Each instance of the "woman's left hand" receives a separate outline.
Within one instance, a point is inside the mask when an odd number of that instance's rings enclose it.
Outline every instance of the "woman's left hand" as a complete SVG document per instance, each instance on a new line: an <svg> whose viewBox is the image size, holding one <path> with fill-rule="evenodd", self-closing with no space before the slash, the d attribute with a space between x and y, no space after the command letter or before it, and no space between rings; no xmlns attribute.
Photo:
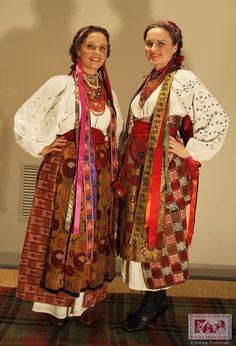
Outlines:
<svg viewBox="0 0 236 346"><path fill-rule="evenodd" d="M183 143L182 139L180 137L176 136L176 138L170 135L169 142L169 152L175 154L180 157L183 158L188 158L190 156L186 148Z"/></svg>

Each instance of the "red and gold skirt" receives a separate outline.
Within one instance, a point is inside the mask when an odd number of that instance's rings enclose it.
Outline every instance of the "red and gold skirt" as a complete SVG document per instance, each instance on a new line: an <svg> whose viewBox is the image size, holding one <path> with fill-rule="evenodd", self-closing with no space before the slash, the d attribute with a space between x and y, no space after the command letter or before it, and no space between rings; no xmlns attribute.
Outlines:
<svg viewBox="0 0 236 346"><path fill-rule="evenodd" d="M86 233L85 220L83 216L84 206L83 202L81 208L80 231L78 235L66 231L64 226L71 188L75 172L75 144L72 131L66 134L68 140L62 153L54 153L47 155L40 166L32 209L27 229L19 271L19 279L17 291L17 296L22 299L64 306L70 306L81 291L95 290L100 287L107 281L111 281L115 275L115 239L113 223L113 195L111 187L110 160L110 151L109 146L100 130L94 130L93 135L97 173L97 219L95 223L93 251L93 259L92 263L87 263L85 254L86 248Z"/></svg>
<svg viewBox="0 0 236 346"><path fill-rule="evenodd" d="M169 173L171 188L171 192L165 192L165 205L163 222L157 233L157 244L156 246L159 251L159 258L154 262L147 260L142 263L142 270L145 281L148 288L163 288L184 282L188 276L188 254L186 240L187 225L186 218L186 206L190 203L192 185L191 178L186 160L180 158L175 155L171 157L169 164ZM141 183L143 167L145 160L145 154L149 137L150 126L147 122L139 121L134 124L132 132L127 141L123 150L121 166L121 183L127 194L120 204L119 226L120 238L120 254L123 259L136 261L133 254L141 253L145 257L145 248L132 248L136 242L130 242L135 218L135 212L139 194L139 188ZM171 132L177 132L178 128L181 124L182 117L174 117L170 119ZM175 131L172 130L175 126ZM148 234L148 227L146 231Z"/></svg>

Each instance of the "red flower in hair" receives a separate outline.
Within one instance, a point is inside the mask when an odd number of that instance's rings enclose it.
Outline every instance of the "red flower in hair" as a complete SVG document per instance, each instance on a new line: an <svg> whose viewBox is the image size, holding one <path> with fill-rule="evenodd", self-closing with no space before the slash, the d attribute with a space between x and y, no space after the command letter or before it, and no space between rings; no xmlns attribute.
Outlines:
<svg viewBox="0 0 236 346"><path fill-rule="evenodd" d="M183 55L178 55L180 56L175 57L175 59L174 59L177 64L181 65L185 58Z"/></svg>

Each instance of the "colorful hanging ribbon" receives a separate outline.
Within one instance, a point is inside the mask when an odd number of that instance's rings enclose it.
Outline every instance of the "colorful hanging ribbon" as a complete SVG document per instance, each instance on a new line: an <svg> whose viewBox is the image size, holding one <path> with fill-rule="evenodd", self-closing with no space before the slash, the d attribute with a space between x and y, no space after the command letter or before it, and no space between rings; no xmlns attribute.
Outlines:
<svg viewBox="0 0 236 346"><path fill-rule="evenodd" d="M78 65L77 63L78 68L77 75L78 81L78 85L80 96L81 111L80 126L80 133L79 142L78 155L77 172L76 189L75 208L74 215L73 234L79 234L80 217L81 209L82 196L83 180L83 172L84 156L85 136L86 118L87 114L86 103L86 97L84 85L83 80L83 75L82 66L80 61L78 58Z"/></svg>
<svg viewBox="0 0 236 346"><path fill-rule="evenodd" d="M199 168L201 167L201 163L198 161L193 160L192 157L188 157L187 162L189 170L192 180L192 190L190 206L189 218L187 236L187 246L191 245L191 243L194 231L195 218L197 201L198 190L199 180ZM181 136L183 139L185 145L186 145L190 138L193 137L193 127L192 122L188 114L183 119L181 131Z"/></svg>
<svg viewBox="0 0 236 346"><path fill-rule="evenodd" d="M191 244L192 239L194 231L195 218L197 201L198 190L199 180L199 169L201 166L200 162L193 160L190 156L187 160L188 165L189 169L192 179L192 190L190 206L189 219L187 237L187 245L190 246Z"/></svg>
<svg viewBox="0 0 236 346"><path fill-rule="evenodd" d="M152 185L152 177L155 155L160 135L160 133L163 141L163 134L165 122L164 117L166 116L165 111L172 82L175 72L167 74L162 84L155 107L149 139L148 148L146 154L139 194L135 213L133 230L131 235L130 242L131 251L133 252L131 259L136 261L145 262L148 258L154 260L158 259L159 253L155 247L155 238L157 234L157 228L155 228L153 234L151 242L146 237L147 231L145 226L149 221L146 216L147 206L150 196L150 189ZM160 195L160 208L158 219L160 215L164 216L164 206L161 202L164 199ZM159 192L155 196L161 193L159 188ZM163 157L163 151L160 156ZM150 232L150 227L148 232Z"/></svg>

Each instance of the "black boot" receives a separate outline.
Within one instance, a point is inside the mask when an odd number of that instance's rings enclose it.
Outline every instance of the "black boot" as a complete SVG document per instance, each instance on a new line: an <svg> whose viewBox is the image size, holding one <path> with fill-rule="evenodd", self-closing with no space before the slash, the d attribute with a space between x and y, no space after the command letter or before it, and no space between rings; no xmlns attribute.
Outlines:
<svg viewBox="0 0 236 346"><path fill-rule="evenodd" d="M166 290L160 290L158 291L145 291L144 299L138 311L132 315L129 315L128 319L122 324L122 329L128 332L132 332L141 330L152 321L156 320L159 316L163 316L168 308L168 303L166 297Z"/></svg>

